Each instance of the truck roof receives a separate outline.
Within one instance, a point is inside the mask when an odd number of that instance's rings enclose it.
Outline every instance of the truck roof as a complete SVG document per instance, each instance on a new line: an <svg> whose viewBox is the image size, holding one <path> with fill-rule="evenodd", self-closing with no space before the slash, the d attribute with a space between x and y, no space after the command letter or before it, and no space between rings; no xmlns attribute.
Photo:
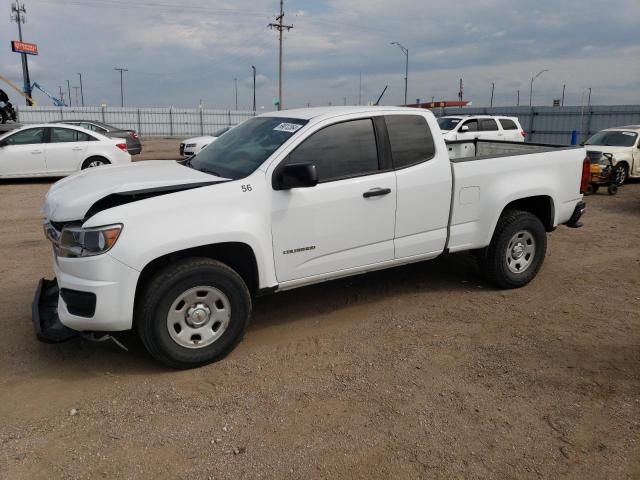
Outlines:
<svg viewBox="0 0 640 480"><path fill-rule="evenodd" d="M423 112L426 110L409 107L383 106L328 106L326 107L315 107L296 109L278 111L265 113L260 115L266 117L276 117L295 118L305 120L321 117L328 118L345 115L352 114L387 111L404 111L412 113Z"/></svg>

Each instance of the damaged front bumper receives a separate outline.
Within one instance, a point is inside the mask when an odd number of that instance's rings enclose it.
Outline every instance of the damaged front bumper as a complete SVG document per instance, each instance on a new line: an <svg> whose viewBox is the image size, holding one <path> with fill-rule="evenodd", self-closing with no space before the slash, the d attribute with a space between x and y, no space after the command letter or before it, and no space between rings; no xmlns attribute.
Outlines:
<svg viewBox="0 0 640 480"><path fill-rule="evenodd" d="M69 328L61 323L58 313L59 289L57 279L49 280L42 278L38 283L32 305L32 321L37 338L41 341L47 343L58 343L66 341L78 336L80 332Z"/></svg>

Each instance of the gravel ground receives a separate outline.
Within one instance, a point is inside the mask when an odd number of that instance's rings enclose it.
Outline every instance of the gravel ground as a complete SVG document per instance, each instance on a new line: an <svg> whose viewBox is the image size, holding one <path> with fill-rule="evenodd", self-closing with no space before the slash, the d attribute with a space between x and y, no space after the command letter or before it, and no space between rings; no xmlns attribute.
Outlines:
<svg viewBox="0 0 640 480"><path fill-rule="evenodd" d="M0 182L0 328L0 479L151 478L162 479L335 478L525 478L628 479L640 477L640 182L624 186L616 197L600 194L589 197L584 229L573 230L562 227L550 234L548 257L538 277L526 288L502 292L481 281L471 256L459 253L432 261L313 286L256 299L254 320L243 342L224 361L192 371L168 371L151 360L133 335L125 339L129 353L77 339L61 345L46 345L35 340L30 323L30 306L37 279L52 276L51 250L41 231L39 208L50 181ZM178 139L145 142L145 158L171 158L177 150Z"/></svg>

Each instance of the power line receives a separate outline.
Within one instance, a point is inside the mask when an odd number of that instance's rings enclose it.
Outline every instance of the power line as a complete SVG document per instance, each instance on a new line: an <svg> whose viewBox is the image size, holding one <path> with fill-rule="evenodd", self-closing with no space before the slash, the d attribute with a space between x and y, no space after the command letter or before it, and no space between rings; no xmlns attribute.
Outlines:
<svg viewBox="0 0 640 480"><path fill-rule="evenodd" d="M270 23L269 27L273 29L274 27L279 33L279 67L278 106L278 110L283 110L283 94L282 90L283 84L283 30L290 31L293 27L293 25L284 25L284 0L280 0L280 15L276 17L277 23Z"/></svg>

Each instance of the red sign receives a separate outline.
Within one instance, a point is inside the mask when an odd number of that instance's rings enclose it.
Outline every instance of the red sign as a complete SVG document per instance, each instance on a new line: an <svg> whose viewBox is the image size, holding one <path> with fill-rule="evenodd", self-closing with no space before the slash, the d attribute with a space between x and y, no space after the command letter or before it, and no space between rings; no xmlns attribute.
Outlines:
<svg viewBox="0 0 640 480"><path fill-rule="evenodd" d="M38 55L38 48L37 44L17 41L12 41L11 43L13 52L29 54L34 55Z"/></svg>

